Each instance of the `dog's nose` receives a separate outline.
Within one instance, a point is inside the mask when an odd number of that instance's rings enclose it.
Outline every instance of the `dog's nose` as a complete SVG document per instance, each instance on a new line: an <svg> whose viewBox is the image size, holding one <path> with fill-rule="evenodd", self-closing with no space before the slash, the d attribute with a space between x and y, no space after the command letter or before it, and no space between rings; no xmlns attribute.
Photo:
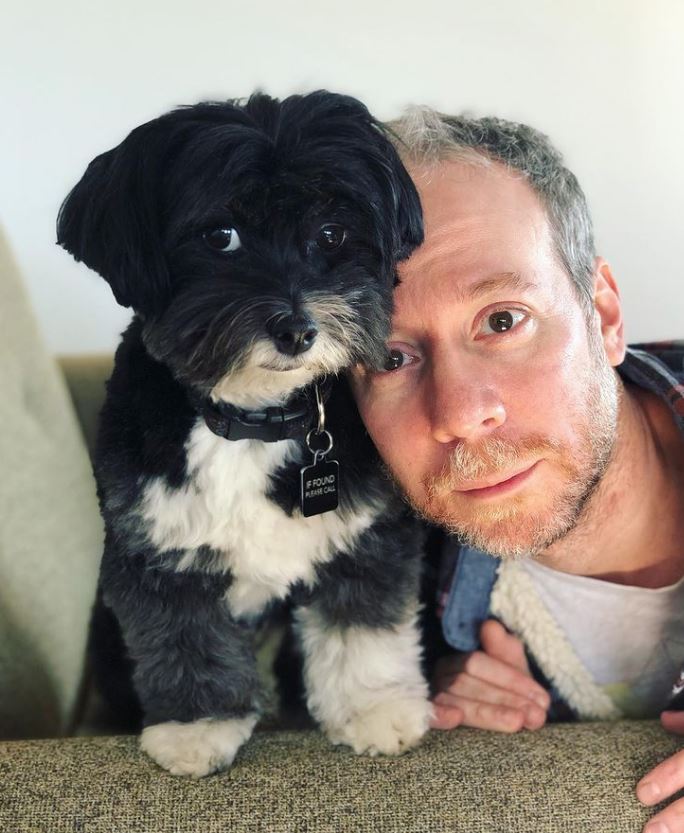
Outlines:
<svg viewBox="0 0 684 833"><path fill-rule="evenodd" d="M309 350L317 337L318 331L312 320L303 315L288 315L274 323L271 329L272 338L279 352L292 356L303 353Z"/></svg>

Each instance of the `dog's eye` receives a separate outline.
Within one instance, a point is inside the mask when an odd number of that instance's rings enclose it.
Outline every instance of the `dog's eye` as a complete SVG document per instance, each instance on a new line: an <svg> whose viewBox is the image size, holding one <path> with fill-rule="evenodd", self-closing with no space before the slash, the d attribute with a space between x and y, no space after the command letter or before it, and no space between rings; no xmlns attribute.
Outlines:
<svg viewBox="0 0 684 833"><path fill-rule="evenodd" d="M233 228L218 228L204 232L203 237L207 244L214 250L224 252L230 252L235 251L242 246L237 230Z"/></svg>
<svg viewBox="0 0 684 833"><path fill-rule="evenodd" d="M324 251L331 251L340 247L346 238L346 231L341 225L335 224L326 224L319 229L316 239L317 246Z"/></svg>

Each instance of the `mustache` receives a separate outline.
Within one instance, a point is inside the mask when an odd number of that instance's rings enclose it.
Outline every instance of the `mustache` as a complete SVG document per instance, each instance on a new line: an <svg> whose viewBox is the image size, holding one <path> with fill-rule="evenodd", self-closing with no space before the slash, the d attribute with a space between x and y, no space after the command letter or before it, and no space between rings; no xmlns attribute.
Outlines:
<svg viewBox="0 0 684 833"><path fill-rule="evenodd" d="M531 463L548 454L557 454L561 449L561 444L539 434L535 434L519 440L510 440L499 438L486 438L475 446L464 443L456 445L439 474L426 478L423 483L429 498L435 498L463 487L474 480L479 480L519 466L521 462L527 460Z"/></svg>

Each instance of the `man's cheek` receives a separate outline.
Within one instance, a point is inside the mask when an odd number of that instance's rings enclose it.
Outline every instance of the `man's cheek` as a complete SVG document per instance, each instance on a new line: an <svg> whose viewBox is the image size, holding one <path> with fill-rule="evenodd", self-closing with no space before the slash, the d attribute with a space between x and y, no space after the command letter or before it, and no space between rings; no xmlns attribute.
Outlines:
<svg viewBox="0 0 684 833"><path fill-rule="evenodd" d="M360 414L369 431L377 433L381 430L391 430L394 415L399 410L390 391L382 383L375 381L371 375L356 377L356 382L351 384Z"/></svg>
<svg viewBox="0 0 684 833"><path fill-rule="evenodd" d="M379 414L371 410L369 413L369 420L366 424L369 432L375 444L384 460L389 463L393 463L395 458L401 456L401 435L395 434L395 428L391 420L387 420L386 414Z"/></svg>
<svg viewBox="0 0 684 833"><path fill-rule="evenodd" d="M378 436L382 436L384 424L384 413L382 406L378 407L377 402L369 395L366 390L356 396L357 405L362 419L369 433L378 445Z"/></svg>

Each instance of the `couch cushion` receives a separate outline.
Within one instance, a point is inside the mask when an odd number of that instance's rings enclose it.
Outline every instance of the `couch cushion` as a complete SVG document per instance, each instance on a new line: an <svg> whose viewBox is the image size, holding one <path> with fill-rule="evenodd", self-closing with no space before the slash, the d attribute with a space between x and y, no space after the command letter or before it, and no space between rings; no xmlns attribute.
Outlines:
<svg viewBox="0 0 684 833"><path fill-rule="evenodd" d="M139 752L134 738L120 737L0 744L0 830L106 833L116 830L128 833L315 833L573 833L577 831L637 833L653 811L640 806L633 793L636 782L651 767L681 745L653 722L553 725L533 733L508 735L461 729L448 733L431 732L419 748L401 757L357 757L347 748L332 748L319 732L258 732L241 750L231 770L196 782L171 776Z"/></svg>
<svg viewBox="0 0 684 833"><path fill-rule="evenodd" d="M0 235L0 458L3 467L0 482L0 737L23 737L59 735L68 729L76 706L82 673L89 612L94 593L102 541L102 530L88 455L62 376L43 343L6 240Z"/></svg>

